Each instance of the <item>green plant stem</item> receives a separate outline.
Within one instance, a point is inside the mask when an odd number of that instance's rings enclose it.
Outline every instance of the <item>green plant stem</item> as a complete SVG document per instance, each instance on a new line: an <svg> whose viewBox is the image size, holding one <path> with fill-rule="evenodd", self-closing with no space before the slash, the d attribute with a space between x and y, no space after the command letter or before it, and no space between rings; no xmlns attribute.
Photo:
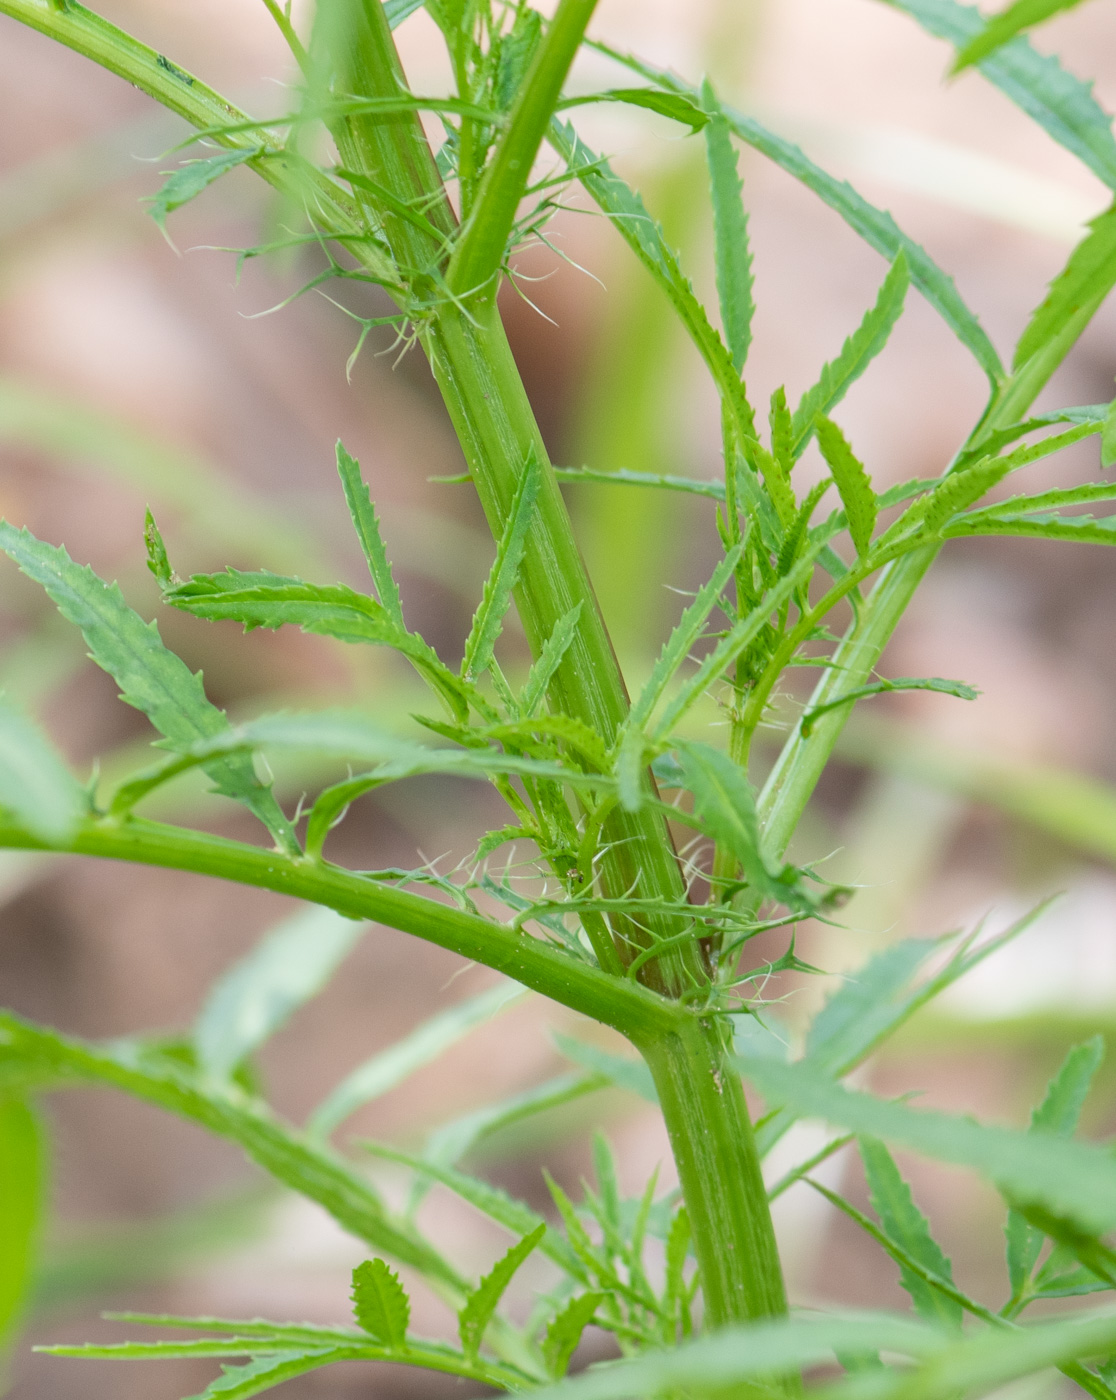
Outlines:
<svg viewBox="0 0 1116 1400"><path fill-rule="evenodd" d="M496 922L322 862L286 857L278 852L179 827L137 819L121 822L101 819L84 822L65 845L49 846L9 821L0 820L0 848L61 851L194 872L268 889L327 907L349 918L372 920L404 931L502 972L522 984L634 1038L671 1031L687 1013L638 984L613 978L547 945Z"/></svg>
<svg viewBox="0 0 1116 1400"><path fill-rule="evenodd" d="M695 1253L700 1268L707 1323L714 1328L740 1319L783 1315L787 1308L781 1268L766 1202L766 1194L739 1074L727 1063L724 1024L718 1020L693 1018L681 1023L675 1031L639 1046L655 1081L691 1225ZM765 1209L757 1209L756 1202L763 1199Z"/></svg>

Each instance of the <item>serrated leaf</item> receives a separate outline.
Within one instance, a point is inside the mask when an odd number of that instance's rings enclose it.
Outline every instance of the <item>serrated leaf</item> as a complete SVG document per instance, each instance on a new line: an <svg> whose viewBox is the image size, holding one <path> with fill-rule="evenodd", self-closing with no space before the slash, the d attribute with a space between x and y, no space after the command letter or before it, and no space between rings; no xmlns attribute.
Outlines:
<svg viewBox="0 0 1116 1400"><path fill-rule="evenodd" d="M352 1297L356 1321L362 1329L378 1341L389 1347L401 1346L405 1340L410 1317L410 1300L399 1278L381 1258L361 1262L354 1270L352 1277Z"/></svg>
<svg viewBox="0 0 1116 1400"><path fill-rule="evenodd" d="M17 1097L0 1097L0 1240L4 1241L0 1253L0 1361L20 1322L31 1292L46 1194L47 1142L37 1114L30 1104Z"/></svg>
<svg viewBox="0 0 1116 1400"><path fill-rule="evenodd" d="M1116 1162L1100 1147L980 1124L970 1119L919 1110L846 1089L822 1076L806 1063L784 1065L770 1058L738 1057L741 1069L770 1102L789 1105L802 1116L817 1117L862 1136L880 1137L934 1159L975 1169L1019 1202L1044 1207L1092 1235L1116 1226Z"/></svg>
<svg viewBox="0 0 1116 1400"><path fill-rule="evenodd" d="M541 1347L544 1360L552 1376L559 1378L565 1375L571 1359L579 1344L585 1327L591 1323L597 1310L607 1299L607 1295L600 1292L586 1292L570 1300L562 1310L550 1320Z"/></svg>
<svg viewBox="0 0 1116 1400"><path fill-rule="evenodd" d="M348 507L379 601L392 620L400 627L404 627L401 599L385 549L376 512L369 490L362 477L359 463L347 451L339 439L336 445L337 469L342 482Z"/></svg>
<svg viewBox="0 0 1116 1400"><path fill-rule="evenodd" d="M1094 97L1091 87L1065 70L1057 58L1037 53L1024 36L1019 36L978 63L983 75L1037 122L1050 136L1081 159L1109 188L1116 188L1116 148L1111 119ZM926 31L961 47L983 31L985 20L977 7L952 0L883 0L916 20Z"/></svg>
<svg viewBox="0 0 1116 1400"><path fill-rule="evenodd" d="M166 237L166 220L170 214L192 200L211 184L232 169L254 158L260 153L259 148L249 147L223 151L211 157L189 161L173 172L156 194L145 198L149 213Z"/></svg>
<svg viewBox="0 0 1116 1400"><path fill-rule="evenodd" d="M614 173L608 162L591 153L571 127L554 122L548 139L557 151L670 300L678 316L706 364L742 437L755 437L754 415L742 382L728 350L681 269L677 254L668 245L660 225L651 217L638 194ZM700 114L696 94L687 94Z"/></svg>
<svg viewBox="0 0 1116 1400"><path fill-rule="evenodd" d="M556 621L542 650L531 668L519 700L519 712L523 718L530 718L542 704L554 676L574 638L583 603L579 602Z"/></svg>
<svg viewBox="0 0 1116 1400"><path fill-rule="evenodd" d="M76 565L63 547L49 545L5 521L0 521L0 546L27 575L43 587L66 619L81 629L93 660L117 681L123 701L146 714L155 729L179 748L229 731L227 716L207 699L200 676L193 674L182 660L163 645L156 623L146 623L126 604L117 585L104 582L89 568ZM291 828L268 786L258 780L250 756L229 756L204 765L216 791L247 806L287 850L298 849Z"/></svg>
<svg viewBox="0 0 1116 1400"><path fill-rule="evenodd" d="M270 931L246 957L229 969L210 990L192 1035L201 1070L218 1081L227 1081L242 1062L285 1024L294 1011L319 993L366 930L368 925L348 919L328 909L310 906Z"/></svg>
<svg viewBox="0 0 1116 1400"><path fill-rule="evenodd" d="M0 806L6 809L31 833L48 843L66 843L84 812L87 805L83 792L61 758L38 726L0 694Z"/></svg>
<svg viewBox="0 0 1116 1400"><path fill-rule="evenodd" d="M794 460L801 456L811 437L819 414L828 415L885 346L902 312L911 278L906 252L901 246L873 304L854 333L846 339L836 359L824 365L817 383L803 395L793 416L791 428L791 455Z"/></svg>
<svg viewBox="0 0 1116 1400"><path fill-rule="evenodd" d="M1044 1133L1063 1138L1071 1138L1076 1131L1082 1107L1104 1056L1104 1041L1099 1035L1071 1049L1049 1085L1042 1101L1033 1112L1030 1125L1031 1133ZM1021 1295L1036 1264L1043 1245L1043 1233L1012 1208L1009 1212L1005 1228L1009 1279L1014 1298Z"/></svg>
<svg viewBox="0 0 1116 1400"><path fill-rule="evenodd" d="M1026 29L1033 27L1058 14L1076 7L1082 0L1017 0L988 20L982 31L960 49L951 67L951 73L955 74L980 62Z"/></svg>
<svg viewBox="0 0 1116 1400"><path fill-rule="evenodd" d="M1040 538L1109 546L1116 544L1116 515L1098 519L1088 516L1060 516L1055 514L1016 516L991 511L987 512L980 511L964 515L958 520L949 524L942 532L944 538L958 538L982 535L995 535Z"/></svg>
<svg viewBox="0 0 1116 1400"><path fill-rule="evenodd" d="M953 1282L951 1264L931 1236L928 1223L914 1202L911 1191L886 1147L878 1139L862 1138L859 1143L872 1205L886 1235L919 1263L949 1283ZM957 1301L946 1296L910 1270L901 1268L902 1285L910 1295L916 1311L929 1322L960 1330L964 1311Z"/></svg>
<svg viewBox="0 0 1116 1400"><path fill-rule="evenodd" d="M871 205L846 182L837 180L807 158L800 148L769 130L756 120L722 103L718 108L734 133L816 194L842 217L849 227L893 264L901 249L907 258L912 283L939 313L972 354L995 387L999 384L1004 371L997 353L973 312L965 305L952 280L922 248L901 231L890 214ZM659 86L689 97L700 110L699 94L670 73L618 52L611 56Z"/></svg>
<svg viewBox="0 0 1116 1400"><path fill-rule="evenodd" d="M815 422L815 430L819 446L832 474L844 505L849 533L860 557L866 556L870 550L878 511L877 500L867 471L853 452L841 429L828 418L818 415Z"/></svg>
<svg viewBox="0 0 1116 1400"><path fill-rule="evenodd" d="M162 589L173 584L173 573L162 536L151 510L147 509L145 514L144 540L147 557L147 566Z"/></svg>
<svg viewBox="0 0 1116 1400"><path fill-rule="evenodd" d="M752 262L749 240L747 215L743 202L743 182L739 175L738 162L727 123L719 116L713 116L704 127L712 203L716 281L725 340L734 366L738 372L743 370L752 338L751 325L754 312ZM702 95L716 101L707 83Z"/></svg>
<svg viewBox="0 0 1116 1400"><path fill-rule="evenodd" d="M465 646L461 674L472 682L478 679L491 665L494 646L501 632L505 615L511 603L541 482L541 468L533 448L519 477L491 570L485 583L480 604L474 616Z"/></svg>
<svg viewBox="0 0 1116 1400"><path fill-rule="evenodd" d="M1035 356L1046 350L1053 352L1068 340L1071 344L1116 283L1116 205L1088 223L1089 232L1073 251L1064 269L1050 285L1048 295L1033 314L1015 350L1013 366L1017 369Z"/></svg>
<svg viewBox="0 0 1116 1400"><path fill-rule="evenodd" d="M246 1400L285 1381L319 1368L345 1356L345 1352L317 1351L281 1353L262 1358L241 1366L222 1368L224 1374L191 1400Z"/></svg>
<svg viewBox="0 0 1116 1400"><path fill-rule="evenodd" d="M519 1267L540 1243L547 1231L545 1223L538 1226L510 1249L481 1280L477 1288L469 1295L459 1313L459 1333L466 1356L476 1357L488 1326L502 1297Z"/></svg>
<svg viewBox="0 0 1116 1400"><path fill-rule="evenodd" d="M381 1096L402 1083L421 1067L433 1061L466 1035L522 999L527 993L515 984L503 982L424 1021L409 1034L355 1069L332 1090L311 1116L309 1126L313 1134L328 1135L357 1109Z"/></svg>

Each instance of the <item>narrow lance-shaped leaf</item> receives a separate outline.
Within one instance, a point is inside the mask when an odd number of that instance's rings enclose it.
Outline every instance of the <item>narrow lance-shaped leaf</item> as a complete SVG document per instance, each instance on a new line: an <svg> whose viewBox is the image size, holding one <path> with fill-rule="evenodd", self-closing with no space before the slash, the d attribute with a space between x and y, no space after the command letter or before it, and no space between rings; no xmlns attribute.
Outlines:
<svg viewBox="0 0 1116 1400"><path fill-rule="evenodd" d="M817 383L804 394L793 416L791 455L795 460L802 454L813 433L818 414L828 415L885 346L905 304L906 293L910 283L910 271L906 253L901 246L873 304L854 333L846 339L836 359L824 365Z"/></svg>
<svg viewBox="0 0 1116 1400"><path fill-rule="evenodd" d="M1055 140L1078 157L1110 188L1116 188L1116 149L1111 116L1101 108L1089 85L1068 72L1056 57L1039 54L1021 34L977 63L983 75L1043 128ZM985 19L976 6L952 0L883 0L916 20L928 32L961 47L984 31Z"/></svg>
<svg viewBox="0 0 1116 1400"><path fill-rule="evenodd" d="M980 62L1026 29L1033 27L1058 14L1076 7L1082 0L1017 0L991 18L980 33L960 49L951 68L951 73L955 74Z"/></svg>
<svg viewBox="0 0 1116 1400"><path fill-rule="evenodd" d="M976 1123L970 1119L915 1109L842 1088L803 1063L786 1065L769 1058L738 1057L742 1070L772 1104L789 1104L799 1115L816 1117L860 1135L882 1138L935 1159L973 1168L1023 1204L1041 1206L1092 1234L1116 1227L1116 1162L1100 1147Z"/></svg>
<svg viewBox="0 0 1116 1400"><path fill-rule="evenodd" d="M748 233L748 221L743 202L743 183L738 172L738 162L727 123L718 115L709 120L704 129L712 199L716 280L725 340L735 368L740 372L745 364L752 337L751 325L754 312L752 262ZM715 101L710 87L706 84L702 94Z"/></svg>
<svg viewBox="0 0 1116 1400"><path fill-rule="evenodd" d="M284 1024L293 1012L320 992L368 926L322 908L309 907L266 934L253 951L227 971L210 991L192 1034L201 1070L216 1080L227 1080L237 1067Z"/></svg>
<svg viewBox="0 0 1116 1400"><path fill-rule="evenodd" d="M22 570L44 588L65 618L80 628L94 661L118 682L122 700L145 713L154 727L177 747L225 733L230 728L225 714L207 700L200 676L193 674L182 660L163 645L156 623L146 623L125 603L118 586L105 583L89 568L76 565L64 548L48 545L5 521L0 521L0 546ZM216 791L245 804L288 851L298 849L291 828L269 788L258 780L250 756L232 756L215 760L204 769L216 784Z"/></svg>
<svg viewBox="0 0 1116 1400"><path fill-rule="evenodd" d="M816 420L816 432L819 446L830 469L845 508L849 533L860 557L864 557L870 549L878 511L877 501L867 471L855 455L840 428L828 418L819 415Z"/></svg>
<svg viewBox="0 0 1116 1400"><path fill-rule="evenodd" d="M36 1113L29 1103L17 1097L0 1097L0 1242L0 1370L3 1365L3 1353L17 1328L30 1295L36 1260L36 1251L45 1197L46 1139Z"/></svg>
<svg viewBox="0 0 1116 1400"><path fill-rule="evenodd" d="M1102 431L1101 458L1102 467L1107 468L1116 465L1116 399L1114 399L1105 418Z"/></svg>
<svg viewBox="0 0 1116 1400"><path fill-rule="evenodd" d="M378 518L367 487L362 478L359 464L338 440L336 447L337 468L342 482L349 511L379 600L391 619L401 628L405 626L399 593L386 552L380 531Z"/></svg>
<svg viewBox="0 0 1116 1400"><path fill-rule="evenodd" d="M517 580L541 480L540 464L532 448L519 478L492 568L484 586L481 602L474 617L466 643L461 673L470 680L478 679L489 666Z"/></svg>
<svg viewBox="0 0 1116 1400"><path fill-rule="evenodd" d="M1076 1130L1084 1102L1104 1056L1104 1041L1099 1035L1071 1049L1049 1085L1042 1101L1031 1116L1030 1131L1070 1139ZM1008 1271L1013 1298L1019 1298L1024 1291L1042 1248L1044 1236L1017 1211L1010 1209L1005 1227Z"/></svg>
<svg viewBox="0 0 1116 1400"><path fill-rule="evenodd" d="M166 219L170 214L192 200L211 184L230 170L259 155L259 148L248 147L224 151L204 159L189 161L171 174L157 194L146 199L148 211L166 237Z"/></svg>
<svg viewBox="0 0 1116 1400"><path fill-rule="evenodd" d="M911 1191L886 1147L875 1138L861 1138L859 1145L869 1189L870 1199L886 1235L917 1261L938 1276L952 1283L951 1263L931 1236L927 1221L914 1202ZM902 1285L910 1295L917 1312L928 1321L960 1330L964 1311L957 1301L946 1296L904 1267L901 1271Z"/></svg>
<svg viewBox="0 0 1116 1400"><path fill-rule="evenodd" d="M77 782L38 726L0 694L0 806L9 810L28 831L50 843L65 843L86 808L84 796Z"/></svg>
<svg viewBox="0 0 1116 1400"><path fill-rule="evenodd" d="M487 1328L503 1295L517 1270L541 1241L548 1230L543 1223L512 1247L481 1280L476 1290L470 1294L459 1314L459 1331L466 1356L476 1357Z"/></svg>
<svg viewBox="0 0 1116 1400"><path fill-rule="evenodd" d="M360 1107L390 1091L418 1069L434 1060L472 1030L495 1016L527 994L515 984L502 983L462 1002L425 1021L408 1035L357 1068L343 1080L315 1110L310 1121L311 1132L327 1135Z"/></svg>
<svg viewBox="0 0 1116 1400"><path fill-rule="evenodd" d="M283 1353L260 1358L241 1366L223 1367L223 1375L190 1400L247 1400L286 1381L326 1365L343 1356L344 1352L319 1350Z"/></svg>
<svg viewBox="0 0 1116 1400"><path fill-rule="evenodd" d="M565 1375L572 1357L578 1346L585 1328L592 1320L597 1310L607 1299L607 1295L600 1292L586 1292L572 1299L549 1323L542 1344L543 1357L552 1375L557 1378Z"/></svg>
<svg viewBox="0 0 1116 1400"><path fill-rule="evenodd" d="M1088 223L1090 232L1075 248L1063 270L1051 284L1048 295L1033 314L1015 350L1013 365L1018 369L1033 357L1045 351L1060 358L1116 284L1116 205Z"/></svg>
<svg viewBox="0 0 1116 1400"><path fill-rule="evenodd" d="M387 1346L396 1347L404 1344L410 1317L410 1300L399 1278L382 1259L376 1258L362 1263L354 1269L352 1279L352 1296L356 1321L364 1331Z"/></svg>
<svg viewBox="0 0 1116 1400"><path fill-rule="evenodd" d="M532 666L519 699L519 709L521 717L526 718L533 716L541 704L552 680L574 638L582 607L580 600L574 607L557 619L541 652Z"/></svg>

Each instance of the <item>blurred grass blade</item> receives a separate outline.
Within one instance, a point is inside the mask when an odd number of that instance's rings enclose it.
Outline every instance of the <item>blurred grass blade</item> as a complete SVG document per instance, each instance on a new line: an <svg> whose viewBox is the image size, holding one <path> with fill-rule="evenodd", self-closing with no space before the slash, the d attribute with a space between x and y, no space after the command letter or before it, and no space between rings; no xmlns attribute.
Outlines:
<svg viewBox="0 0 1116 1400"><path fill-rule="evenodd" d="M983 75L1037 122L1054 139L1084 162L1109 188L1116 189L1116 148L1111 117L1101 108L1089 85L1066 71L1056 57L1038 54L1023 35L1018 35L1012 42L977 62ZM983 32L986 20L977 7L952 0L882 0L909 15L928 32L960 48Z"/></svg>
<svg viewBox="0 0 1116 1400"><path fill-rule="evenodd" d="M163 645L155 622L146 623L126 604L118 586L104 582L88 567L77 566L63 547L52 546L0 520L0 546L28 576L41 585L65 617L80 628L96 664L111 675L121 688L121 700L145 713L157 731L179 747L229 731L227 716L207 699L201 679ZM268 786L258 780L250 757L232 756L205 765L217 792L242 803L260 819L285 850L298 850L292 829Z"/></svg>
<svg viewBox="0 0 1116 1400"><path fill-rule="evenodd" d="M562 1054L593 1075L602 1076L617 1087L624 1089L641 1097L652 1104L659 1104L658 1095L650 1071L642 1060L618 1055L557 1032L554 1036L555 1044Z"/></svg>
<svg viewBox="0 0 1116 1400"><path fill-rule="evenodd" d="M910 275L906 254L901 247L880 289L876 301L866 314L857 330L846 339L836 359L824 365L817 383L803 395L793 415L791 426L790 456L795 460L803 453L813 433L818 415L829 415L886 344L904 306Z"/></svg>
<svg viewBox="0 0 1116 1400"><path fill-rule="evenodd" d="M927 1269L952 1284L953 1280L951 1264L931 1235L928 1222L915 1203L908 1183L904 1180L887 1148L877 1139L861 1138L859 1148L868 1184L870 1200L886 1235ZM901 1272L902 1286L909 1293L917 1313L931 1323L959 1330L963 1319L963 1311L959 1303L933 1288L914 1272L904 1268Z"/></svg>
<svg viewBox="0 0 1116 1400"><path fill-rule="evenodd" d="M1056 15L1076 7L1082 0L1015 0L990 19L976 37L964 45L958 53L950 70L954 75L980 62L1026 29L1033 27Z"/></svg>
<svg viewBox="0 0 1116 1400"><path fill-rule="evenodd" d="M781 1064L771 1058L737 1057L746 1076L773 1105L787 1103L800 1115L819 1118L859 1135L883 1138L937 1160L975 1169L1021 1203L1043 1206L1093 1235L1116 1227L1116 1162L1100 1147L979 1124L971 1119L917 1110L846 1089L816 1072L809 1064Z"/></svg>
<svg viewBox="0 0 1116 1400"><path fill-rule="evenodd" d="M320 992L369 926L312 905L268 932L254 949L220 978L209 993L192 1033L201 1072L218 1081L227 1081L237 1068L285 1023L295 1010Z"/></svg>
<svg viewBox="0 0 1116 1400"><path fill-rule="evenodd" d="M359 1108L395 1088L419 1069L437 1058L466 1035L527 995L525 991L514 984L503 983L464 1001L425 1021L412 1032L357 1068L341 1082L313 1112L307 1126L313 1134L327 1136Z"/></svg>
<svg viewBox="0 0 1116 1400"><path fill-rule="evenodd" d="M0 1097L0 1390L4 1389L4 1354L14 1338L30 1299L38 1263L38 1242L46 1193L47 1147L45 1134L33 1106L19 1097Z"/></svg>
<svg viewBox="0 0 1116 1400"><path fill-rule="evenodd" d="M336 460L350 514L362 548L379 601L393 621L401 627L405 627L400 596L385 549L376 513L368 488L361 475L359 464L347 451L339 440L336 445Z"/></svg>
<svg viewBox="0 0 1116 1400"><path fill-rule="evenodd" d="M86 809L85 795L61 758L37 725L0 695L0 806L6 808L30 831L49 843L65 843Z"/></svg>

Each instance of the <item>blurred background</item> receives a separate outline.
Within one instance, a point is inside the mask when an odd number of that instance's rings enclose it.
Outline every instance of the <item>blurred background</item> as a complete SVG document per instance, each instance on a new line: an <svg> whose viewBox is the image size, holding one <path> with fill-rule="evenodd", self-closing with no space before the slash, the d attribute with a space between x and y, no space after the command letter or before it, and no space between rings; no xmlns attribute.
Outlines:
<svg viewBox="0 0 1116 1400"><path fill-rule="evenodd" d="M412 625L448 656L458 655L492 550L470 486L433 483L462 465L424 362L374 331L346 377L363 318L385 311L378 296L342 283L280 305L320 269L311 252L238 263L234 251L275 237L283 213L255 177L238 170L170 220L171 247L143 209L184 129L128 86L8 19L0 25L0 512L117 580L145 617L158 610L141 543L144 505L154 509L180 572L237 564L359 584L362 568L332 464L338 436L364 464ZM878 699L861 707L803 825L796 854L858 888L840 930L805 930L798 951L836 975L896 938L1008 923L1055 890L1064 894L1032 929L914 1023L870 1069L877 1090L926 1089L924 1102L1021 1123L1069 1044L1116 1022L1116 554L1097 548L1003 539L948 546L887 653L883 674L955 676L983 690L975 705L932 694ZM951 272L1005 357L1087 220L1106 206L1103 187L975 74L944 84L949 49L876 0L603 0L591 32L693 78L706 71L727 94L885 208ZM363 1252L314 1209L267 1190L235 1149L116 1094L78 1090L50 1098L53 1212L28 1339L76 1341L124 1335L99 1313L124 1308L331 1321L347 1316L347 1273ZM715 477L720 455L717 404L667 306L606 224L573 195L551 231L567 262L541 246L519 255L520 291L503 303L512 342L556 462ZM173 873L6 854L0 857L0 998L17 1011L95 1038L189 1025L213 979L295 906L275 896ZM783 383L793 404L870 305L886 266L808 193L748 151L743 156L759 308L748 381L758 404ZM279 1109L298 1121L353 1065L494 979L400 933L370 929L335 980L264 1052L265 1081ZM709 502L580 485L568 497L630 684L637 683L691 588L707 578L715 545ZM939 473L982 409L984 379L932 310L913 294L892 342L838 413L877 485ZM280 707L355 702L402 726L418 697L391 657L296 634L251 634L162 612L160 628L234 716ZM135 764L150 733L39 592L6 563L0 569L0 684L41 717L80 773ZM529 997L353 1118L345 1132L417 1146L433 1125L568 1069L551 1032L592 1031ZM260 0L103 0L98 9L257 113L285 111L295 74ZM588 1167L590 1128L605 1127L632 1192L659 1162L671 1186L667 1144L651 1107L616 1089L487 1140L469 1164L543 1208L542 1163L572 1189ZM446 874L500 816L496 799L480 789L422 779L357 804L331 852L358 868L433 862ZM661 216L701 293L714 297L701 147L654 115L591 109L577 119ZM787 1194L777 1212L794 1299L904 1307L894 1266L805 1188ZM25 1340L11 1366L16 1399L176 1397L205 1388L211 1363L97 1364L30 1356ZM998 1214L968 1177L903 1160L964 1285L1002 1302ZM1095 2L1042 29L1037 39L1116 108L1116 4ZM1040 406L1109 401L1116 373L1116 302L1100 314ZM291 1397L442 1393L446 1379L336 1367L288 1385ZM503 1245L462 1208L434 1193L426 1217L467 1268L482 1271ZM420 11L397 34L414 88L439 93L449 84L434 28ZM240 817L185 784L149 812L255 839ZM1087 480L1098 471L1096 439L1031 472L1029 489ZM825 990L816 979L776 1008L790 1038ZM588 56L575 77L584 90L623 81L603 59ZM1114 1080L1103 1076L1086 1127L1111 1131ZM856 1167L838 1158L826 1179L864 1203ZM277 774L288 806L312 778L293 769ZM432 1303L420 1327L447 1326ZM785 1151L810 1152L809 1127Z"/></svg>

